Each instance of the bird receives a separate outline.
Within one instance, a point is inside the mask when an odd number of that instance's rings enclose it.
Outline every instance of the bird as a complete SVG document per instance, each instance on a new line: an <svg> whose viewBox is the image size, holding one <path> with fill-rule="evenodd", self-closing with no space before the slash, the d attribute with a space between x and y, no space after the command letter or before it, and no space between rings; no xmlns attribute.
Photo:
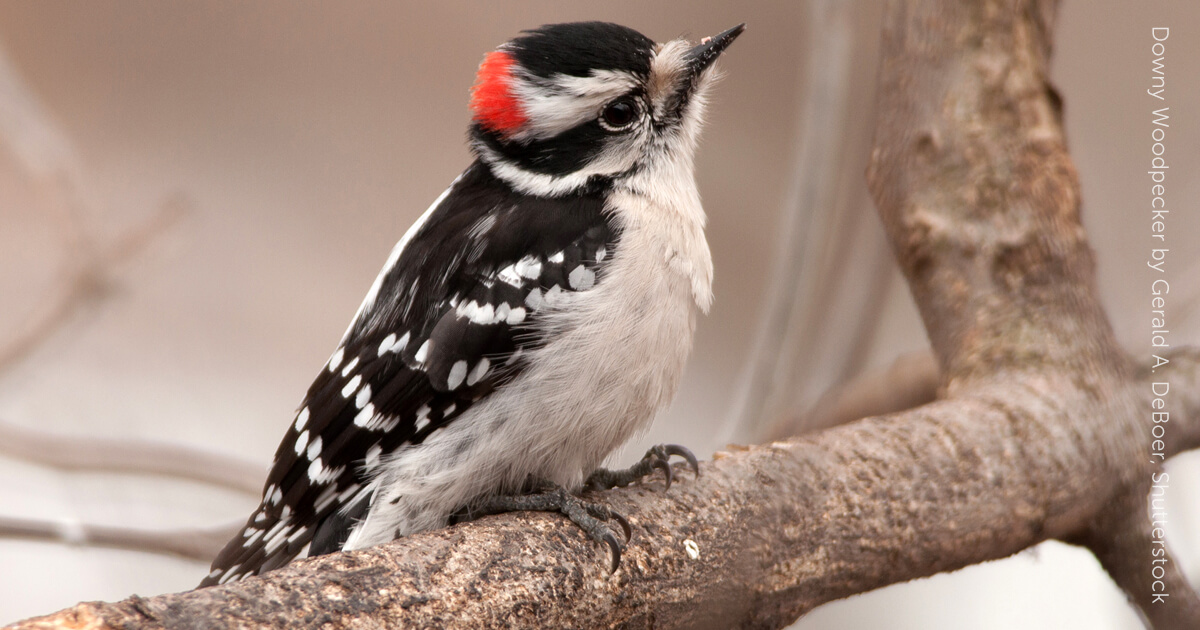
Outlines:
<svg viewBox="0 0 1200 630"><path fill-rule="evenodd" d="M599 468L612 452L644 429L675 395L698 320L711 306L713 267L694 170L694 157L718 58L745 29L744 23L694 44L682 38L657 43L629 27L603 22L548 24L525 31L483 56L470 97L469 144L474 160L399 239L332 355L311 384L275 455L258 508L218 555L200 587L237 581L284 566L297 558L368 547L485 514L530 509L562 512L612 551L612 572L619 567L621 547L609 522L619 524L628 543L631 529L623 515L581 497L580 491L626 485L659 469L671 480L670 456L681 456L699 474L697 460L684 446L658 445L629 470Z"/></svg>

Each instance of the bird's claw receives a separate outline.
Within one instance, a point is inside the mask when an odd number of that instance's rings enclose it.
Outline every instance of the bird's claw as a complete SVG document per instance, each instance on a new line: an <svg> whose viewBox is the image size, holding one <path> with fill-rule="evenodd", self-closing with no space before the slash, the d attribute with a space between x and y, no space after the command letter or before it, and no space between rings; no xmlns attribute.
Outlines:
<svg viewBox="0 0 1200 630"><path fill-rule="evenodd" d="M688 449L680 445L673 444L659 445L665 452L668 457L672 455L683 457L691 468L695 476L699 477L700 473L699 462L693 453Z"/></svg>
<svg viewBox="0 0 1200 630"><path fill-rule="evenodd" d="M670 463L670 456L678 456L684 458L695 475L700 476L699 461L690 450L682 446L673 444L662 444L650 448L641 460L629 468L621 470L598 469L591 474L585 483L585 488L591 490L605 490L617 487L622 487L643 479L655 470L663 470L666 489L670 488L674 480L673 468Z"/></svg>
<svg viewBox="0 0 1200 630"><path fill-rule="evenodd" d="M595 541L607 545L612 553L611 571L615 572L619 567L623 546L612 529L605 521L616 521L624 534L626 544L632 538L632 527L625 517L605 505L587 502L558 485L542 480L535 480L528 487L534 490L529 494L505 495L487 497L451 514L451 522L456 523L488 515L517 511L545 511L562 513L583 530Z"/></svg>

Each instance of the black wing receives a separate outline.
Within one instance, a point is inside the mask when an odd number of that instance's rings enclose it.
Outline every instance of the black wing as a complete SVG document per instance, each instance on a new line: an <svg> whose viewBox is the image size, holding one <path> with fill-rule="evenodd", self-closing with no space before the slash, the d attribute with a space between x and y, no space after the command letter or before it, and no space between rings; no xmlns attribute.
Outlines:
<svg viewBox="0 0 1200 630"><path fill-rule="evenodd" d="M278 449L261 504L242 531L218 555L201 587L257 574L287 564L310 544L310 556L338 549L369 503L366 489L379 459L406 445L417 444L522 370L519 349L542 342L529 326L548 293L586 290L595 285L616 245L618 229L603 209L603 197L591 193L548 199L515 193L478 161L451 186L380 277L374 299L363 306L342 343L311 386L304 403Z"/></svg>

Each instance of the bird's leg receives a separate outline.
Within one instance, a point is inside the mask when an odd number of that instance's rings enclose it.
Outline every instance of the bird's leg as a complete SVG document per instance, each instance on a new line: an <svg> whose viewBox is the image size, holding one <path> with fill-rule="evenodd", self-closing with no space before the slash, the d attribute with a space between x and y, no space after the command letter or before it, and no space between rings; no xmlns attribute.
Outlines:
<svg viewBox="0 0 1200 630"><path fill-rule="evenodd" d="M683 457L697 476L699 475L698 461L690 450L682 446L671 444L660 444L651 448L640 461L627 469L615 470L600 468L594 471L583 484L586 490L605 490L617 487L622 487L646 477L656 469L662 470L665 476L666 488L669 489L673 480L673 470L668 459L673 455Z"/></svg>
<svg viewBox="0 0 1200 630"><path fill-rule="evenodd" d="M456 524L489 515L518 511L537 511L560 512L581 528L596 542L608 545L612 553L611 571L615 572L620 564L622 545L611 529L604 521L613 520L620 524L627 544L632 534L631 526L625 517L603 505L587 502L558 485L545 480L531 480L531 491L525 494L488 496L474 502L451 515L450 524Z"/></svg>

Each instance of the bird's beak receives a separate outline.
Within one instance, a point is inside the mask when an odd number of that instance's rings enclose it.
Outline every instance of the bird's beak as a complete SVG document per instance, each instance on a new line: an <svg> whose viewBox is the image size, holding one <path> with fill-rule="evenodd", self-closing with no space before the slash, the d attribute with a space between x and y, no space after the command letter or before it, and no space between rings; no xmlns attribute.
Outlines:
<svg viewBox="0 0 1200 630"><path fill-rule="evenodd" d="M700 44L690 49L686 57L690 64L692 82L708 68L735 39L745 30L744 22L715 36L704 38Z"/></svg>

